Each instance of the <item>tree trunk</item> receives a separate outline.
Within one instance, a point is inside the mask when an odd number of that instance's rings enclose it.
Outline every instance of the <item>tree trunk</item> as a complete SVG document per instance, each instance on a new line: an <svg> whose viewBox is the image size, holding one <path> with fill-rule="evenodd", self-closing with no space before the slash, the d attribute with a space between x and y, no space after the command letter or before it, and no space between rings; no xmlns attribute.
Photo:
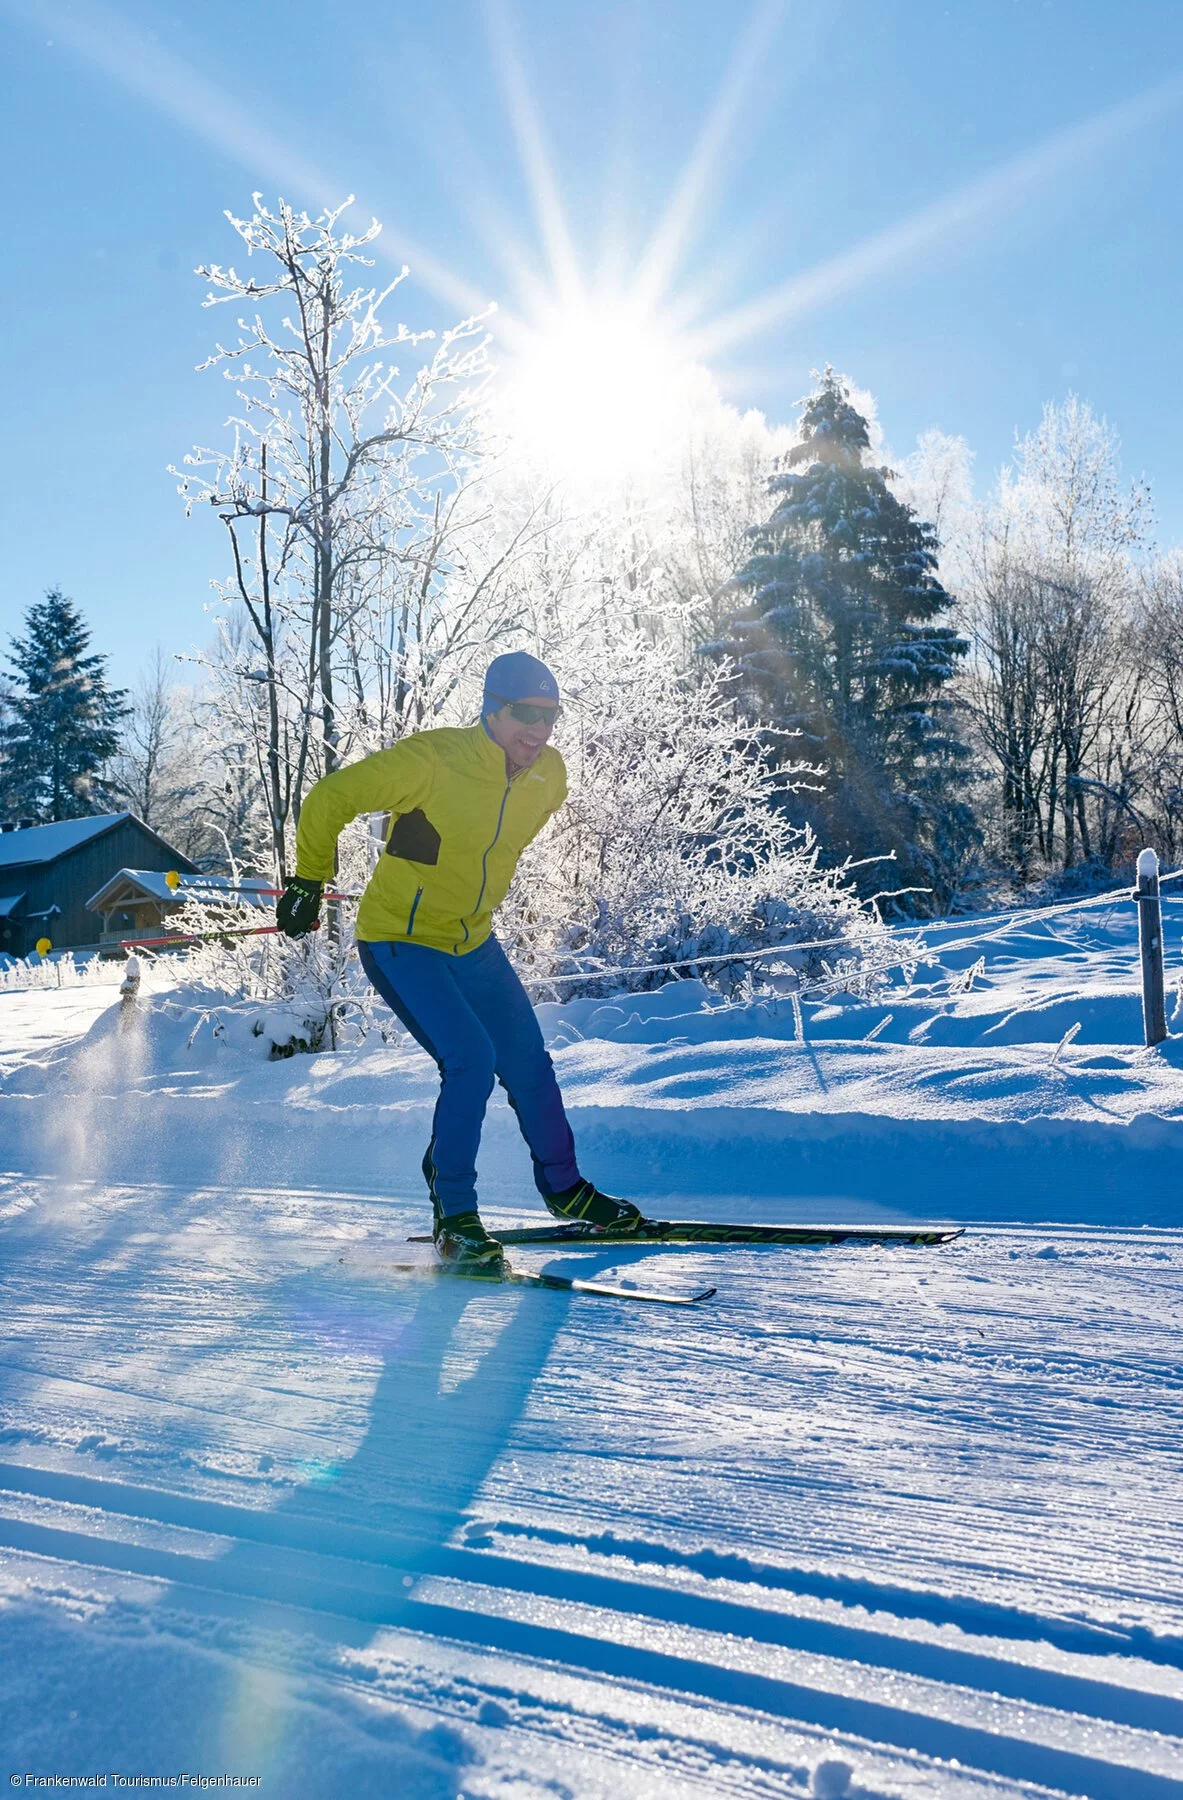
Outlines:
<svg viewBox="0 0 1183 1800"><path fill-rule="evenodd" d="M266 669L268 717L267 780L273 854L280 885L287 886L286 852L286 808L281 775L280 750L280 717L275 632L267 535L268 521L265 513L259 520L259 562L263 627L263 645ZM267 447L265 441L261 449L261 496L265 503L268 495Z"/></svg>

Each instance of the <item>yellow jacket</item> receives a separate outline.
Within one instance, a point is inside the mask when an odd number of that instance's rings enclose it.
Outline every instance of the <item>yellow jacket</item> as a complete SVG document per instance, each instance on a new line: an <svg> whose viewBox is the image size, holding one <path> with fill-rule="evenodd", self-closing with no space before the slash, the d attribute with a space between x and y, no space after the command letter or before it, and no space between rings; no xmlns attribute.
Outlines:
<svg viewBox="0 0 1183 1800"><path fill-rule="evenodd" d="M506 895L522 852L567 797L566 773L561 755L546 745L534 764L509 779L505 754L480 725L461 729L440 728L418 733L317 781L303 801L297 835L297 875L328 882L333 878L336 840L343 826L364 812L392 814L386 848L365 890L357 918L357 937L364 941L407 940L459 955L476 948L490 935L492 913Z"/></svg>

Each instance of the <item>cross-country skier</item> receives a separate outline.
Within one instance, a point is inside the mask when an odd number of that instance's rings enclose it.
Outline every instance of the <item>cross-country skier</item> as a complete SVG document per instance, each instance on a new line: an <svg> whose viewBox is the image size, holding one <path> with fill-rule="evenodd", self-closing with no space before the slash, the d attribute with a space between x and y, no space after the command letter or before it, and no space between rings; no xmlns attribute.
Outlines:
<svg viewBox="0 0 1183 1800"><path fill-rule="evenodd" d="M303 802L297 836L297 871L277 904L277 922L290 937L313 930L341 828L362 813L389 812L391 820L386 846L361 900L357 921L358 954L372 984L440 1070L441 1085L423 1168L433 1205L433 1238L438 1255L458 1265L497 1265L503 1248L482 1226L476 1196L476 1158L485 1109L496 1078L504 1086L532 1155L536 1185L553 1216L626 1230L642 1218L636 1206L603 1193L581 1176L557 1080L532 1005L491 928L491 915L507 893L521 854L567 797L563 758L548 742L561 706L558 683L545 664L522 651L498 656L487 669L480 723L468 728L424 730L316 782Z"/></svg>

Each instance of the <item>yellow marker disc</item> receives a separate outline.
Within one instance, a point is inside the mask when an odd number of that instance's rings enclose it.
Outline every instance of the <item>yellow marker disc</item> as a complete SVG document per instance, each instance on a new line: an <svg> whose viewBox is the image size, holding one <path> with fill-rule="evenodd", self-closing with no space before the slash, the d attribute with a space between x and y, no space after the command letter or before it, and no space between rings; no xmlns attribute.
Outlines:
<svg viewBox="0 0 1183 1800"><path fill-rule="evenodd" d="M37 953L42 956L48 955L52 948L52 943L48 938L43 937L37 941L35 946Z"/></svg>
<svg viewBox="0 0 1183 1800"><path fill-rule="evenodd" d="M176 892L180 885L181 878L179 872L171 870L166 873L164 877L166 884L171 891Z"/></svg>

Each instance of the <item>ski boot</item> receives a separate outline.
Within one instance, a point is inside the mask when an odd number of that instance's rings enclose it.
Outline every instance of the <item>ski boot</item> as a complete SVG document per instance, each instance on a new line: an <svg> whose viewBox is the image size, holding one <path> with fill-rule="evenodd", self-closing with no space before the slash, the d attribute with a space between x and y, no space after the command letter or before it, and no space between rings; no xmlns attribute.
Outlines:
<svg viewBox="0 0 1183 1800"><path fill-rule="evenodd" d="M442 1212L436 1192L433 1137L422 1160L422 1168L432 1202L433 1216L432 1239L436 1257L462 1271L499 1277L502 1269L503 1247L500 1242L490 1237L475 1209L450 1216Z"/></svg>
<svg viewBox="0 0 1183 1800"><path fill-rule="evenodd" d="M456 1215L441 1215L436 1211L433 1222L433 1243L436 1257L462 1272L499 1277L502 1268L503 1248L500 1242L489 1236L477 1212L471 1211Z"/></svg>
<svg viewBox="0 0 1183 1800"><path fill-rule="evenodd" d="M583 1180L561 1193L544 1196L545 1205L552 1216L570 1223L582 1223L600 1230L628 1232L643 1223L643 1213L630 1202L604 1194L589 1181Z"/></svg>

